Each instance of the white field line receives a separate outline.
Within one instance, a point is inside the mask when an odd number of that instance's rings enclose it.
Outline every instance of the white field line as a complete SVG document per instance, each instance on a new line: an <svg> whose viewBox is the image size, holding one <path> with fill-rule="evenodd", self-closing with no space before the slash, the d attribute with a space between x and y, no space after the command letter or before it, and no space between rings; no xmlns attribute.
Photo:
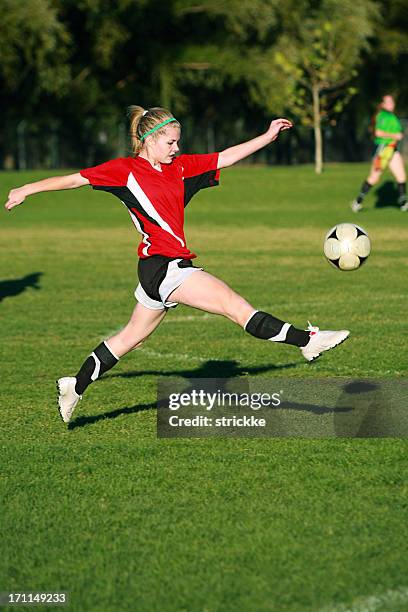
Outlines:
<svg viewBox="0 0 408 612"><path fill-rule="evenodd" d="M206 314L198 316L194 315L176 316L166 316L166 317L163 322L168 323L178 322L193 321L198 321L207 320L212 318L216 316L217 315L213 315L206 313Z"/></svg>
<svg viewBox="0 0 408 612"><path fill-rule="evenodd" d="M408 587L401 587L395 590L389 590L380 594L357 598L350 605L346 604L342 604L330 605L319 610L319 612L383 612L390 611L399 612L408 609L404 604L408 604ZM399 607L403 605L405 607Z"/></svg>
<svg viewBox="0 0 408 612"><path fill-rule="evenodd" d="M167 358L183 361L196 361L200 362L211 361L220 361L222 360L212 357L208 357L192 355L187 353L176 353L178 354L168 353L164 352L164 353L141 347L141 348L135 350L142 352L147 355L158 358L169 359Z"/></svg>
<svg viewBox="0 0 408 612"><path fill-rule="evenodd" d="M158 358L168 358L181 361L196 361L200 362L211 361L220 361L222 360L212 357L208 357L193 355L186 353L170 353L164 352L164 353L147 348L143 346L134 350L138 352L142 352L146 355ZM122 328L108 332L102 337L100 339L101 342L114 335L118 333Z"/></svg>

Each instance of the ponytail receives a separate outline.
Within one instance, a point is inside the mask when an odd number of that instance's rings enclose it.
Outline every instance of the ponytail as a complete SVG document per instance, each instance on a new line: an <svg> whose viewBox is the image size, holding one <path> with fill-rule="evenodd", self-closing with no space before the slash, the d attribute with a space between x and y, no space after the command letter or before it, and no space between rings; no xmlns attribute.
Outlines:
<svg viewBox="0 0 408 612"><path fill-rule="evenodd" d="M159 107L154 107L146 110L139 106L132 105L128 107L128 114L130 121L130 132L133 155L138 155L144 143L144 136L150 131L155 129L161 124L165 122L175 126L181 128L180 124L167 109ZM165 132L166 125L152 132L152 137Z"/></svg>

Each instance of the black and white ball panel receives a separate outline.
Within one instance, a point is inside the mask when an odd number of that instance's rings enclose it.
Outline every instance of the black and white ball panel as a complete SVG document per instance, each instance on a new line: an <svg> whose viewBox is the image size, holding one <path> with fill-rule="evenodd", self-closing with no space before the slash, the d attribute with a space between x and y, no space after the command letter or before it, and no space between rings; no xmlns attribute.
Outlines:
<svg viewBox="0 0 408 612"><path fill-rule="evenodd" d="M327 233L324 243L324 253L328 261L338 268L347 271L359 268L365 261L369 255L371 250L371 242L365 230L359 226L351 223L343 223L335 226Z"/></svg>

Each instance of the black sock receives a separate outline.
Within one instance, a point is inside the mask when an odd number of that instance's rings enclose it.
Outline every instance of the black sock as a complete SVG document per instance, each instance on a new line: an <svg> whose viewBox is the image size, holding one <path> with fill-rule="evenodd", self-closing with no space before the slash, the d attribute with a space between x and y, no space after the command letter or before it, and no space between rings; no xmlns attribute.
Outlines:
<svg viewBox="0 0 408 612"><path fill-rule="evenodd" d="M358 203L362 203L362 202L372 186L368 181L364 181L364 182L361 187L360 192L356 200Z"/></svg>
<svg viewBox="0 0 408 612"><path fill-rule="evenodd" d="M99 378L103 374L114 366L118 362L118 358L113 354L106 343L102 342L91 354L85 361L76 375L77 383L76 381L75 392L81 395L91 383Z"/></svg>
<svg viewBox="0 0 408 612"><path fill-rule="evenodd" d="M399 197L398 198L398 203L401 207L403 205L407 202L406 189L406 182L402 182L404 183L397 183Z"/></svg>
<svg viewBox="0 0 408 612"><path fill-rule="evenodd" d="M296 329L291 325L280 320L267 313L260 311L256 311L245 325L244 329L253 336L261 339L265 339L277 342L281 342L304 348L309 341L311 334L307 331Z"/></svg>

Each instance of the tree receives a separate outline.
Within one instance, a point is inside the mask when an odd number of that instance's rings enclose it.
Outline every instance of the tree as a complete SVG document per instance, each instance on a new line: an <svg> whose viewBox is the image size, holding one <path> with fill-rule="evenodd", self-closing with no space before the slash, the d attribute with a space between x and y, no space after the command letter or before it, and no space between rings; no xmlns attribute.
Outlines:
<svg viewBox="0 0 408 612"><path fill-rule="evenodd" d="M356 69L360 62L362 51L368 48L369 38L373 32L374 20L377 13L377 5L370 0L323 0L313 9L311 1L302 19L297 21L294 28L290 28L282 33L273 52L275 63L282 71L286 78L285 88L288 107L299 117L303 124L313 126L315 142L315 169L318 174L322 173L323 160L322 121L330 120L334 123L348 101L358 90L351 85L357 73Z"/></svg>
<svg viewBox="0 0 408 612"><path fill-rule="evenodd" d="M2 17L2 34L0 38L0 77L4 89L9 92L19 89L21 95L21 88L29 86L31 100L39 91L56 92L64 92L69 80L69 67L67 61L69 53L70 37L65 27L59 20L57 11L49 0L35 0L31 2L16 2L12 0L0 0L0 6Z"/></svg>
<svg viewBox="0 0 408 612"><path fill-rule="evenodd" d="M67 90L70 77L69 59L70 36L63 24L59 20L58 12L49 0L35 0L31 2L0 0L0 7L2 18L2 30L0 40L0 104L2 108L3 128L0 139L0 155L13 167L16 147L16 133L21 142L19 147L24 149L23 143L26 125L26 120L36 120L43 110L41 103L41 96L55 96L61 98Z"/></svg>
<svg viewBox="0 0 408 612"><path fill-rule="evenodd" d="M223 86L244 82L253 105L275 115L288 112L298 118L303 125L314 128L316 172L321 173L323 164L322 122L330 121L333 125L350 99L357 91L355 79L363 51L369 50L369 41L378 13L378 4L372 0L290 0L285 2L248 0L232 0L221 2L214 0L177 0L176 7L180 15L204 15L213 26L206 40L200 44L186 45L183 51L183 68L196 72L195 78L198 83L210 85L215 81L214 72L220 77Z"/></svg>

